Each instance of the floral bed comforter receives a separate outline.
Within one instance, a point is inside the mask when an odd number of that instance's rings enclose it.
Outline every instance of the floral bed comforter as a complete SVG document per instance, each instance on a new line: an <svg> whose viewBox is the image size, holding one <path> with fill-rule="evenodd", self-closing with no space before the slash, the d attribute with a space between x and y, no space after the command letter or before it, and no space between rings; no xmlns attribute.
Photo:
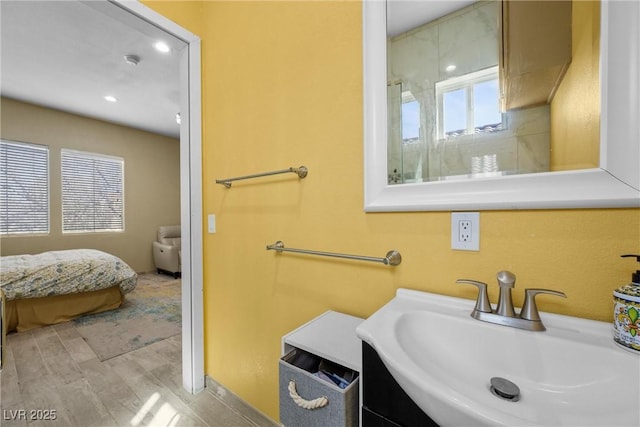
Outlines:
<svg viewBox="0 0 640 427"><path fill-rule="evenodd" d="M7 300L35 298L85 292L103 289L118 285L123 294L128 293L135 288L137 280L137 274L123 261L117 257L107 253L91 249L78 249L47 252L35 255L21 255L0 257L0 286L5 295Z"/></svg>

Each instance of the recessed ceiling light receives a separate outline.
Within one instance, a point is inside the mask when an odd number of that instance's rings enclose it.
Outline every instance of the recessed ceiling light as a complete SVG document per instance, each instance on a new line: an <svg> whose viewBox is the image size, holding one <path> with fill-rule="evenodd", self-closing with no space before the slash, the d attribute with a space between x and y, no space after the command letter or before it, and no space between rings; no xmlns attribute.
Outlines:
<svg viewBox="0 0 640 427"><path fill-rule="evenodd" d="M108 96L104 96L104 99L109 102L117 102L117 98L115 98L115 97L111 95L106 95Z"/></svg>
<svg viewBox="0 0 640 427"><path fill-rule="evenodd" d="M451 72L455 70L457 68L456 65L455 65L451 64L453 65L449 65L446 67L446 71L448 72Z"/></svg>
<svg viewBox="0 0 640 427"><path fill-rule="evenodd" d="M175 116L177 124L181 124L181 115L180 113L176 113L176 116Z"/></svg>
<svg viewBox="0 0 640 427"><path fill-rule="evenodd" d="M159 51L163 53L167 53L171 51L170 47L164 42L160 41L154 44L154 48Z"/></svg>

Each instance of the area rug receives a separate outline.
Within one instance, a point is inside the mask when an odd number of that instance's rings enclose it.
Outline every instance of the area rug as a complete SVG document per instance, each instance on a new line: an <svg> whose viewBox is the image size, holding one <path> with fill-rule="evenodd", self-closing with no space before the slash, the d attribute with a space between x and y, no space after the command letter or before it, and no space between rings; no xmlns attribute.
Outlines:
<svg viewBox="0 0 640 427"><path fill-rule="evenodd" d="M73 320L77 330L84 339L95 352L99 359L103 361L170 337L181 332L181 280L149 274L144 274L139 276L136 288L131 292L125 295L125 302L117 309L81 317Z"/></svg>

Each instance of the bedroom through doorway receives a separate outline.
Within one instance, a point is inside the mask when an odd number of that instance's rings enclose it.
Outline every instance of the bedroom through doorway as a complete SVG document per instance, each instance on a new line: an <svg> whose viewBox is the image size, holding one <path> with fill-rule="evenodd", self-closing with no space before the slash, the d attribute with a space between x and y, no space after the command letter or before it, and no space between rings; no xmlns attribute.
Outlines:
<svg viewBox="0 0 640 427"><path fill-rule="evenodd" d="M132 251L130 243L123 243L119 249L115 242L122 234L148 226L153 229L147 233L143 251L147 250L151 260L151 245L159 226L180 223L182 234L182 279L158 276L152 261L145 267L134 268L140 275L140 301L151 299L142 288L174 289L171 295L163 295L168 300L177 301L180 328L182 385L190 393L196 392L204 388L202 304L201 298L202 278L201 172L198 163L201 147L200 102L200 39L137 1L105 1L87 2L2 2L2 80L3 100L71 114L177 139L179 147L173 160L177 163L179 190L174 202L180 217L170 220L160 210L157 216L132 225L131 220L135 215L125 213L124 232L83 237L79 234L62 236L58 250L74 248L74 241L82 243L82 247L105 244L127 262ZM169 45L169 56L162 56L155 45L153 55L147 42L152 39L161 39ZM175 304L169 309L156 302L153 311L175 320ZM118 95L115 102L102 97L108 93L104 82L110 80ZM99 150L91 144L91 134L84 134L83 151ZM12 49L5 49L5 40L9 40L21 57L6 58ZM17 63L15 74L31 80L14 82L9 67ZM50 154L50 169L59 168L58 154ZM145 194L134 196L125 184L125 201L132 197L144 200ZM24 244L24 253L37 253L39 248ZM52 187L51 198L59 197L59 189ZM131 74L150 73L132 80ZM57 217L53 217L52 227L59 227ZM135 260L132 264L145 266L145 261ZM136 162L129 162L130 167L142 169ZM143 89L143 82L154 84ZM12 92L12 85L21 89ZM128 151L123 150L125 161ZM162 78L171 80L169 85Z"/></svg>

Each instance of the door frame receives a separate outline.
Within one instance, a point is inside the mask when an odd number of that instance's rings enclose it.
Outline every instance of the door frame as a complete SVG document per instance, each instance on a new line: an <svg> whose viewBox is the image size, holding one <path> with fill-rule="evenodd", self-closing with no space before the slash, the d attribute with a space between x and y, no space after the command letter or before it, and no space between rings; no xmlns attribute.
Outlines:
<svg viewBox="0 0 640 427"><path fill-rule="evenodd" d="M120 8L152 24L158 28L184 41L187 45L180 55L180 105L181 109L180 144L181 239L182 309L182 372L183 386L189 393L197 393L205 387L204 361L203 275L202 159L201 86L201 43L199 37L136 0L107 0Z"/></svg>

